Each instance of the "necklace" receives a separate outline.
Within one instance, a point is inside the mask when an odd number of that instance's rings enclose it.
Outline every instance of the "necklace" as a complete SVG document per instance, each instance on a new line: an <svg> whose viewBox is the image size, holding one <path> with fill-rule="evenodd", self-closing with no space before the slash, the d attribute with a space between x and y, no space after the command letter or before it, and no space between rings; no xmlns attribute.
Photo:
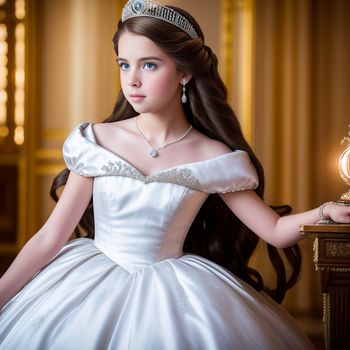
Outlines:
<svg viewBox="0 0 350 350"><path fill-rule="evenodd" d="M158 155L158 151L183 140L191 130L192 128L192 124L183 135L177 139L163 145L163 146L156 148L153 147L150 142L144 134L140 128L138 124L138 117L136 117L135 120L136 126L139 133L143 138L149 146L150 148L149 154L152 158L156 158L159 154Z"/></svg>

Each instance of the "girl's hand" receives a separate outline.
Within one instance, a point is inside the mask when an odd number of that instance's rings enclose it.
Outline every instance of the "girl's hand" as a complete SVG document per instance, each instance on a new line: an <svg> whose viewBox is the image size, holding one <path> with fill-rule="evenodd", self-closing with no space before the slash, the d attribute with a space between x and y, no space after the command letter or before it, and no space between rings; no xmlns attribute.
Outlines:
<svg viewBox="0 0 350 350"><path fill-rule="evenodd" d="M325 204L323 209L323 213L326 218L329 218L336 223L339 223L350 224L350 206L342 205L338 204L334 202L330 202Z"/></svg>

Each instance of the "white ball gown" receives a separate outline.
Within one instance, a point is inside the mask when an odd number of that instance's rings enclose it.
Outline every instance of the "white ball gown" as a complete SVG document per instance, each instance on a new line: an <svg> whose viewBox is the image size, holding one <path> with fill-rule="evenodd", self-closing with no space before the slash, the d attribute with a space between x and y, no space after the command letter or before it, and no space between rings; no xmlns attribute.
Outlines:
<svg viewBox="0 0 350 350"><path fill-rule="evenodd" d="M246 152L237 151L207 160L173 167L150 176L145 176L128 162L97 144L91 123L77 125L66 141L62 150L68 169L81 175L94 177L93 195L95 222L95 239L80 238L67 243L62 249L0 312L0 349L86 350L93 349L165 350L288 349L311 349L311 344L284 309L264 294L258 292L217 264L198 256L183 253L182 248L188 229L201 206L209 194L256 188L257 175Z"/></svg>

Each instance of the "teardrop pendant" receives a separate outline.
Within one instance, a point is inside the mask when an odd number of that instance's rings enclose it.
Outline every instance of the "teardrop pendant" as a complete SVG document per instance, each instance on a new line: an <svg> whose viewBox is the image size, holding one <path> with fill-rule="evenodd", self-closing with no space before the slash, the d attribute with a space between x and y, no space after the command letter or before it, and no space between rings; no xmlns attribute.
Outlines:
<svg viewBox="0 0 350 350"><path fill-rule="evenodd" d="M158 151L163 149L167 147L183 140L188 134L192 129L192 125L190 125L186 132L180 137L170 142L166 143L160 147L159 147L155 149L143 133L141 129L139 128L137 120L138 119L136 116L135 121L136 127L139 133L143 138L146 142L150 148L149 149L149 156L153 158L157 158L159 155ZM187 102L187 97L186 100Z"/></svg>
<svg viewBox="0 0 350 350"><path fill-rule="evenodd" d="M183 84L183 88L182 89L183 93L181 99L181 100L183 104L187 103L186 89L185 84Z"/></svg>
<svg viewBox="0 0 350 350"><path fill-rule="evenodd" d="M156 158L158 155L157 151L155 149L151 149L149 153L149 154L152 158Z"/></svg>

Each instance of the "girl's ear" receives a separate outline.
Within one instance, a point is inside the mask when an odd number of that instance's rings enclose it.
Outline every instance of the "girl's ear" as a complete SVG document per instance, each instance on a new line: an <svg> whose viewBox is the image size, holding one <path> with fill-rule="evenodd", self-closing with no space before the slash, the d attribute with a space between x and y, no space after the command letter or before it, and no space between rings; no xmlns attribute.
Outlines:
<svg viewBox="0 0 350 350"><path fill-rule="evenodd" d="M186 73L185 72L181 73L181 83L185 83L186 84L190 81L193 76L194 75L190 73Z"/></svg>

